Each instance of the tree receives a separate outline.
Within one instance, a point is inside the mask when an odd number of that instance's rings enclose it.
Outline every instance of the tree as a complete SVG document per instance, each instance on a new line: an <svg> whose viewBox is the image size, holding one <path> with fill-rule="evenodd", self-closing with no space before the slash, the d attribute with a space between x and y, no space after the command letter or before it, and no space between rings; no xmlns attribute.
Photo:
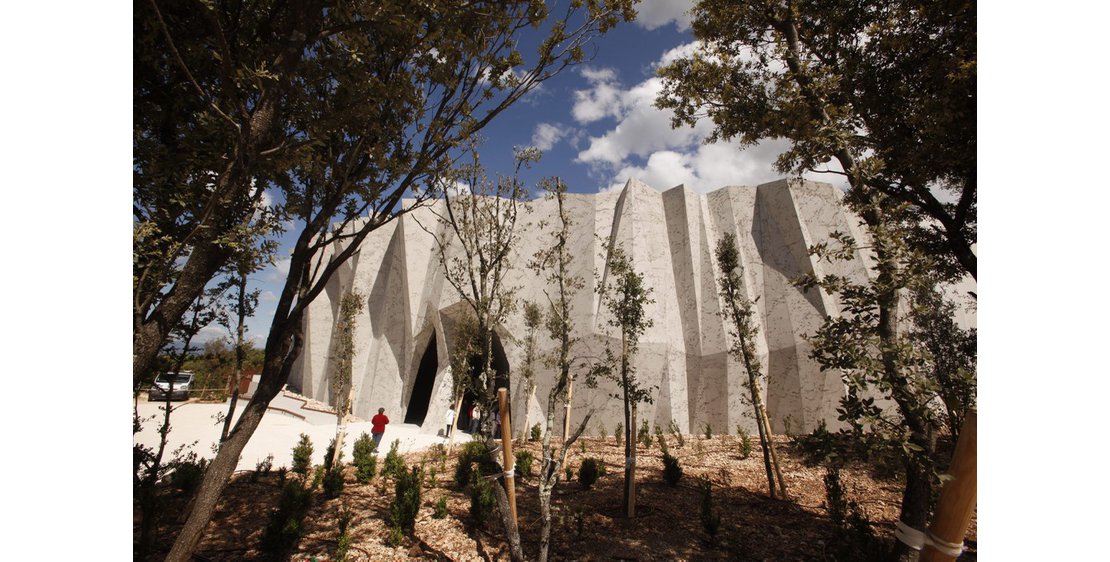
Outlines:
<svg viewBox="0 0 1110 562"><path fill-rule="evenodd" d="M788 138L793 144L775 163L781 171L824 171L825 162L836 158L851 187L850 196L867 200L874 191L909 205L918 222L907 234L923 248L946 257L936 265L976 275L976 126L976 3L966 0L931 2L923 0L839 0L832 2L773 0L737 3L724 0L703 0L693 8L693 30L700 43L692 56L680 58L660 69L664 84L656 105L675 110L673 125L693 124L702 117L710 117L716 127L707 141L738 138L745 146L766 138Z"/></svg>
<svg viewBox="0 0 1110 562"><path fill-rule="evenodd" d="M150 550L156 525L161 513L161 501L158 495L157 484L178 461L180 450L174 452L174 460L167 464L163 460L171 427L171 414L176 409L172 404L173 387L177 377L170 376L162 410L164 414L159 430L159 443L155 449L137 443L133 446L134 460L134 491L141 512L140 531L135 553L137 558L143 559ZM172 344L180 349L169 348L173 366L166 373L175 374L180 372L193 348L192 341L197 334L214 320L217 314L217 305L228 285L223 284L207 289L199 299L190 306L188 318L181 321L171 332L173 336ZM137 434L141 429L141 420L138 413L138 389L136 389L133 431Z"/></svg>
<svg viewBox="0 0 1110 562"><path fill-rule="evenodd" d="M461 145L524 95L584 56L583 46L595 35L632 16L629 3L573 3L561 17L552 20L529 62L517 48L520 31L549 22L544 4L521 0L492 4L452 1L382 3L359 1L338 6L307 0L246 8L236 4L210 4L163 19L160 13L148 17L159 22L148 35L162 67L187 77L174 83L201 98L201 115L244 137L243 143L218 142L217 153L234 155L219 172L214 190L244 199L258 192L250 187L254 181L283 191L282 217L299 229L289 259L289 274L279 297L267 339L264 364L257 389L204 476L195 505L167 560L187 560L196 546L243 448L257 427L268 404L285 383L303 347L303 313L374 229L424 203L445 180ZM183 65L171 29L188 29L187 46L199 53L218 88L198 87L188 58ZM192 246L182 276L191 261L218 257L219 245L201 240ZM273 174L252 173L255 168L232 166L238 161L274 163ZM274 57L256 56L262 44Z"/></svg>
<svg viewBox="0 0 1110 562"><path fill-rule="evenodd" d="M933 355L927 345L921 345L922 334L952 327L950 318L939 318L934 306L938 269L932 256L913 246L908 233L916 226L914 213L903 203L897 203L880 195L870 211L877 215L867 231L876 259L876 275L864 283L833 275L819 278L811 273L796 281L804 289L818 288L839 297L841 314L829 317L810 339L813 344L812 357L826 370L839 370L848 390L839 410L841 419L849 423L857 440L862 438L864 430L895 446L902 458L906 473L899 524L918 530L926 528L932 494L938 479L937 439L946 419L936 405L944 404L941 381L954 372L974 372L973 364L952 365L945 357ZM831 241L816 244L810 251L823 260L849 259L861 250L861 243L849 236L835 232ZM896 542L892 557L908 560L916 558L916 552L900 541ZM888 413L875 404L874 394L893 401L896 410ZM911 311L907 318L898 315L905 307ZM974 355L964 354L963 360L970 362ZM906 325L918 333L907 332Z"/></svg>
<svg viewBox="0 0 1110 562"><path fill-rule="evenodd" d="M607 321L609 326L620 330L620 352L615 354L607 341L604 360L594 366L594 376L603 376L616 381L620 388L624 407L625 455L624 485L622 509L629 518L634 517L636 492L635 481L636 451L635 429L636 425L636 407L641 402L652 403L652 387L641 385L636 376L636 368L632 361L638 349L639 339L647 328L653 326L653 320L645 316L645 307L655 301L649 297L653 289L645 286L643 275L634 270L630 259L620 245L610 246L606 260L608 282L598 284L598 290L611 316Z"/></svg>
<svg viewBox="0 0 1110 562"><path fill-rule="evenodd" d="M743 279L743 267L740 262L735 235L730 232L720 239L716 247L715 255L720 273L718 280L719 292L725 308L720 314L731 322L733 343L729 348L729 353L743 362L748 378L747 383L763 454L770 497L775 498L775 481L777 477L781 499L787 499L788 495L774 446L771 428L759 386L759 379L764 377L759 359L755 352L756 328L752 321L754 301L746 297Z"/></svg>
<svg viewBox="0 0 1110 562"><path fill-rule="evenodd" d="M523 412L517 423L520 428L520 439L525 441L529 428L527 422L529 418L530 406L535 393L536 332L543 324L543 315L541 309L535 302L525 301L522 306L525 327L527 331L524 341L525 355L524 365L520 370L520 375L519 379L523 381Z"/></svg>
<svg viewBox="0 0 1110 562"><path fill-rule="evenodd" d="M331 389L336 411L336 433L330 466L334 469L340 469L340 459L347 426L352 408L354 389L352 374L352 363L355 352L354 333L358 316L364 308L365 297L355 290L350 290L343 294L339 308L339 317L336 324L336 339L331 364L334 366L331 379Z"/></svg>
<svg viewBox="0 0 1110 562"><path fill-rule="evenodd" d="M245 338L247 328L245 324L246 318L253 316L257 307L260 290L247 291L248 276L262 268L263 264L271 261L274 248L270 241L265 241L257 247L253 244L242 246L234 261L229 281L237 288L225 302L217 317L217 321L227 329L234 342L235 360L235 368L232 377L229 405L222 428L220 442L226 441L231 425L231 421L238 401L240 384L248 345ZM236 322L232 323L232 309Z"/></svg>
<svg viewBox="0 0 1110 562"><path fill-rule="evenodd" d="M573 223L565 204L567 186L558 178L542 180L541 186L548 200L555 203L557 211L554 224L552 245L536 253L529 265L536 273L544 275L549 288L543 291L548 301L547 312L543 319L548 335L557 345L545 361L545 365L556 370L555 380L547 397L545 415L545 429L542 442L542 461L537 489L541 512L541 533L538 561L544 562L548 559L551 533L551 497L572 446L585 430L592 413L588 411L573 433L568 432L570 389L574 379L571 370L573 361L572 350L579 339L573 335L573 326L570 308L574 295L585 286L583 280L570 272L572 256L569 244L570 229ZM564 437L557 451L552 441L556 414L560 407L565 410ZM526 305L526 325L530 328L538 324L534 309L530 314ZM550 225L545 219L539 226L543 229Z"/></svg>
<svg viewBox="0 0 1110 562"><path fill-rule="evenodd" d="M436 250L445 278L467 306L468 312L473 317L476 348L475 367L454 375L470 378L469 386L477 391L477 400L486 415L481 418L487 456L493 466L502 467L498 457L499 445L494 436L494 417L497 410L497 388L509 385L493 370L494 332L516 308L515 288L504 284L512 262L512 253L519 240L517 221L528 193L519 179L520 169L538 159L539 153L534 149L521 149L515 153L516 166L512 176L499 176L495 181L488 178L474 150L472 164L462 167L460 178L468 188L465 192L445 191L441 209L432 208L443 228L444 235L435 237ZM501 479L500 485L494 486L494 492L513 560L524 560L517 523L510 511L508 481Z"/></svg>

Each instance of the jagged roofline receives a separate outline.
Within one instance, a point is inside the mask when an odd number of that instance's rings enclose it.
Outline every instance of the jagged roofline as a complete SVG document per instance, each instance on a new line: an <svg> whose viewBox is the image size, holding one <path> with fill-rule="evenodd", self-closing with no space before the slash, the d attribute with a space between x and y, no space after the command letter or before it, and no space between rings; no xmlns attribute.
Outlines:
<svg viewBox="0 0 1110 562"><path fill-rule="evenodd" d="M840 192L829 183L790 178L753 186L727 185L703 194L680 184L662 192L637 179L628 179L618 191L567 194L568 209L573 217L574 271L592 286L600 281L589 272L602 273L607 243L622 241L655 290L651 312L656 327L645 334L637 362L648 384L660 388L654 405L641 407L641 416L656 424L676 420L685 431L709 422L717 428L747 423L740 367L727 357L727 328L718 314L720 305L715 284L713 245L725 233L737 234L750 297L758 298L760 341L757 348L767 370L767 400L778 432L786 415L792 417L795 429L812 428L820 418L835 421L835 405L843 391L838 375L822 373L808 356L804 333L810 333L837 304L814 294L804 295L788 281L814 268L808 247L834 229L848 230L857 219L840 204ZM430 210L418 210L399 221L396 230L386 228L366 239L354 278L372 300L381 298L383 314L367 319L359 334L362 371L354 374L373 399L403 410L412 368L425 343L420 335L430 317L448 314L460 305L443 281L430 242L432 234L407 222L435 220ZM306 316L306 333L316 358L302 361L298 379L317 380L326 373L329 310L320 302L320 314ZM606 336L600 332L597 294L588 287L572 303L576 332L596 352ZM603 399L614 389L575 391L575 411L597 397L601 409L594 418L610 426L619 417ZM521 286L520 298L543 299L541 282L516 259L512 283ZM521 335L524 327L518 313L499 326L509 365L521 365L521 351L504 339L505 334ZM519 256L529 256L544 243L538 231L531 231L520 241ZM865 269L858 260L845 265L827 266L829 273L866 277ZM436 378L432 401L444 401L450 384L442 374ZM537 365L538 397L547 393L547 368ZM431 403L427 419L438 420L446 406ZM552 213L550 202L536 198L537 212ZM533 403L530 417L540 411L539 403Z"/></svg>

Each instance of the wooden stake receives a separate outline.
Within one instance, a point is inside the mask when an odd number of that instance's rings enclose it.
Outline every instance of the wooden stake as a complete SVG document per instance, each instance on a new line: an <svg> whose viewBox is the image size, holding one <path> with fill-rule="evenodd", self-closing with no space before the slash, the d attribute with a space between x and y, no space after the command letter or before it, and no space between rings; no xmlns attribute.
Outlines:
<svg viewBox="0 0 1110 562"><path fill-rule="evenodd" d="M947 543L962 545L965 536L976 506L977 496L977 428L976 411L970 411L965 418L949 470L952 477L943 487L929 532L935 537ZM952 562L956 557L940 552L929 543L922 548L919 560L923 562Z"/></svg>
<svg viewBox="0 0 1110 562"><path fill-rule="evenodd" d="M517 525L517 511L515 495L514 477L509 475L510 470L515 470L515 458L512 451L512 443L510 417L508 406L508 390L504 388L498 388L498 395L501 424L501 436L503 452L503 464L507 473L504 477L504 483L507 493L514 526Z"/></svg>

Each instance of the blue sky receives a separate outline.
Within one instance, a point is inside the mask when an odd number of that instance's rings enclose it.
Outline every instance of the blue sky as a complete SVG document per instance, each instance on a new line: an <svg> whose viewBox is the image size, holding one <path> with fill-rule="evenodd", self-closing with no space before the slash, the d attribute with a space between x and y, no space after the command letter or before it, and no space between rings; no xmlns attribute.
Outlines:
<svg viewBox="0 0 1110 562"><path fill-rule="evenodd" d="M543 84L488 125L482 132L481 159L491 175L511 171L513 146L535 146L544 151L543 159L522 175L527 185L534 186L541 177L560 176L572 192L591 193L620 187L632 177L663 191L680 184L704 193L726 185L754 185L783 177L771 165L786 146L783 141L768 141L742 149L734 142L702 143L713 127L706 121L694 127L670 128L671 111L658 110L652 104L662 85L654 73L660 65L694 48L688 12L692 1L647 0L638 5L639 16L635 22L621 25L593 41L595 55L587 62L568 69ZM256 345L262 346L287 272L287 256L296 232L284 236L276 265L251 277L251 284L262 291L257 314L248 321L248 333ZM225 329L214 324L200 334L199 341L227 336ZM836 183L836 177L813 177Z"/></svg>

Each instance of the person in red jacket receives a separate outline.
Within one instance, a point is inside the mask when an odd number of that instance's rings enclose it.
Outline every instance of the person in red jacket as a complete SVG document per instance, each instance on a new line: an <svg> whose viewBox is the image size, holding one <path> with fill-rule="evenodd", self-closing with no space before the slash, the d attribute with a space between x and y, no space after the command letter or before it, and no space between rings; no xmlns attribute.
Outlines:
<svg viewBox="0 0 1110 562"><path fill-rule="evenodd" d="M384 408L378 408L378 414L371 419L372 427L371 431L375 450L376 451L385 431L385 427L389 422L388 417L384 415Z"/></svg>

